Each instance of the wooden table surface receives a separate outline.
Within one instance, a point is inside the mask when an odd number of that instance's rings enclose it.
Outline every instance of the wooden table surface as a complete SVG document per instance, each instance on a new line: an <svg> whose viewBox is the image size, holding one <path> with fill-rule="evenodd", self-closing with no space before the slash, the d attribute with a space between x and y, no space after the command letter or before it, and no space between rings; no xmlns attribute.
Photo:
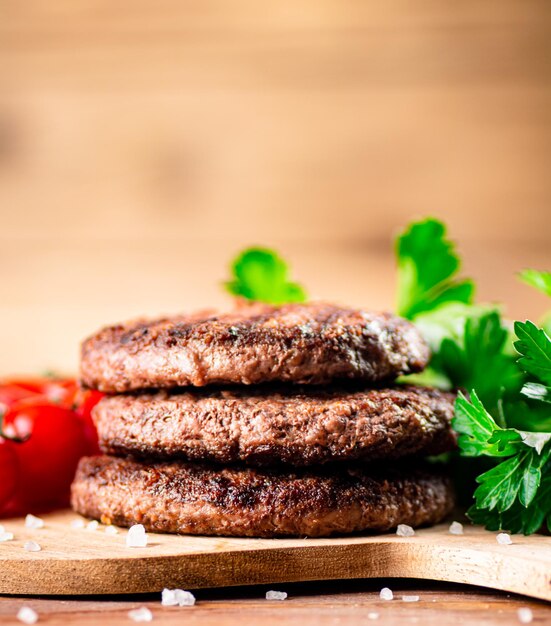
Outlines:
<svg viewBox="0 0 551 626"><path fill-rule="evenodd" d="M245 587L217 590L200 590L195 593L198 603L193 607L161 607L159 595L80 598L34 598L6 597L0 598L0 623L5 626L20 624L15 617L21 606L30 606L39 613L39 624L133 624L127 614L130 610L146 606L153 612L153 624L178 624L238 626L264 626L294 624L309 626L360 624L398 625L413 624L424 626L462 623L462 625L519 624L518 610L525 607L530 608L533 615L533 624L551 624L551 607L546 603L510 594L496 593L480 588L412 580L379 580L335 581L278 585L275 589L287 591L288 599L284 601L267 601L264 597L269 587ZM395 598L392 602L379 600L379 590L388 585L394 592ZM401 595L419 595L419 602L404 602Z"/></svg>

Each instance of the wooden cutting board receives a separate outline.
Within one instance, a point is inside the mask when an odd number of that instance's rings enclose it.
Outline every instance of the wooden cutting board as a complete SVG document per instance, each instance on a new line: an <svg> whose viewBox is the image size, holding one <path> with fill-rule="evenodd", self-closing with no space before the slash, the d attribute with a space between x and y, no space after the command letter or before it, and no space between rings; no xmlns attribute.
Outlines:
<svg viewBox="0 0 551 626"><path fill-rule="evenodd" d="M69 510L43 516L45 528L34 530L25 528L23 519L2 520L5 530L14 533L14 541L0 543L0 594L68 595L117 594L156 592L166 587L186 589L315 580L383 577L420 578L472 584L551 600L551 537L513 535L513 545L499 545L496 540L496 533L466 525L464 536L449 535L447 524L417 531L414 537L404 538L393 534L322 539L241 539L150 534L147 548L127 548L125 544L126 531L122 529L114 536L106 535L101 524L97 530L71 528L71 521L80 518ZM35 540L43 549L39 552L26 552L23 547L28 540Z"/></svg>

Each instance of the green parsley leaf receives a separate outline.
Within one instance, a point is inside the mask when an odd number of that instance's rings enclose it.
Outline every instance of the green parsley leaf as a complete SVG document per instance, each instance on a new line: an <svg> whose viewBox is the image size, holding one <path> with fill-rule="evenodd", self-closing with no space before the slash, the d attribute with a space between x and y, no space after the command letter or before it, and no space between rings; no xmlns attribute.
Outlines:
<svg viewBox="0 0 551 626"><path fill-rule="evenodd" d="M500 427L486 409L475 391L472 391L470 403L462 393L459 394L455 404L455 414L451 424L458 434L458 445L463 456L477 456L506 457L516 453L522 440L518 431L512 429L508 430Z"/></svg>
<svg viewBox="0 0 551 626"><path fill-rule="evenodd" d="M551 492L543 491L548 489L549 461L551 454L551 432L543 433L523 431L499 426L473 390L471 403L462 393L458 396L452 425L458 433L458 442L462 456L509 457L500 461L495 466L477 477L478 486L474 493L475 504L467 513L475 523L483 523L489 529L506 528L516 532L532 533L539 529L545 518L551 514Z"/></svg>
<svg viewBox="0 0 551 626"><path fill-rule="evenodd" d="M507 530L514 533L523 533L528 535L538 531L546 520L551 531L551 473L542 478L537 494L528 507L524 507L517 499L508 510L501 512L496 508L492 510L480 508L474 505L466 512L473 523L483 525L490 530Z"/></svg>
<svg viewBox="0 0 551 626"><path fill-rule="evenodd" d="M434 353L439 352L443 339L448 338L455 340L458 344L462 342L465 331L465 324L469 318L477 318L496 309L494 305L470 305L459 302L449 302L441 305L431 311L421 313L415 317L415 324L419 329Z"/></svg>
<svg viewBox="0 0 551 626"><path fill-rule="evenodd" d="M422 221L411 224L407 230L398 237L396 245L398 264L398 313L411 320L421 313L432 310L447 302L462 302L468 304L472 302L474 291L474 284L469 280L458 281L454 279L460 267L460 262L453 245L446 237L446 230L443 223L433 218L429 218Z"/></svg>
<svg viewBox="0 0 551 626"><path fill-rule="evenodd" d="M226 288L231 294L255 301L278 305L293 302L303 302L308 298L302 286L297 283L288 281L288 267L286 263L275 251L264 248L249 248L240 253L231 264L233 279L225 283Z"/></svg>
<svg viewBox="0 0 551 626"><path fill-rule="evenodd" d="M536 496L541 480L542 469L549 457L549 450L540 455L535 449L527 449L501 462L493 468L478 477L477 481L480 485L476 490L474 494L477 508L485 508L491 510L496 508L501 512L508 510L514 503L517 498L524 508L529 506Z"/></svg>
<svg viewBox="0 0 551 626"><path fill-rule="evenodd" d="M525 269L519 275L520 279L527 284L539 290L551 298L551 272L541 271L530 269Z"/></svg>
<svg viewBox="0 0 551 626"><path fill-rule="evenodd" d="M470 402L462 393L458 394L455 405L455 414L451 424L458 434L458 444L463 456L478 456L483 455L495 457L504 457L514 455L521 451L532 449L539 455L547 444L551 442L551 432L541 433L508 428L499 426L480 400L477 394L473 389Z"/></svg>
<svg viewBox="0 0 551 626"><path fill-rule="evenodd" d="M513 391L518 393L523 381L523 377L513 356L509 351L510 336L508 328L503 324L499 311L491 310L480 315L468 317L465 324L463 338L459 339L447 337L442 340L439 352L434 355L431 364L436 370L442 372L450 381L453 387L467 389L476 389L478 396L492 414L496 414L500 401L506 393Z"/></svg>
<svg viewBox="0 0 551 626"><path fill-rule="evenodd" d="M518 339L514 344L515 349L522 355L518 362L520 367L527 373L534 376L546 385L551 385L551 339L544 330L539 328L530 321L522 322L517 321L514 326L515 332Z"/></svg>

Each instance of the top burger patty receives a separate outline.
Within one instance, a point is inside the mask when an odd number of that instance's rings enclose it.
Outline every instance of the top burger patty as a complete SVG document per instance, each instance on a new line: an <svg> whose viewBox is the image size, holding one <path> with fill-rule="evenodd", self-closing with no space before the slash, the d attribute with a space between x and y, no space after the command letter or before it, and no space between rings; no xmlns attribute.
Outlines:
<svg viewBox="0 0 551 626"><path fill-rule="evenodd" d="M122 392L147 388L167 388L179 386L203 386L209 384L254 384L271 381L323 384L335 380L383 381L395 379L398 375L421 371L429 360L429 351L420 334L410 322L387 313L376 313L344 308L322 303L305 303L276 307L258 304L242 307L233 312L218 315L207 312L148 321L142 320L104 328L83 343L81 361L81 380L85 386L107 392Z"/></svg>

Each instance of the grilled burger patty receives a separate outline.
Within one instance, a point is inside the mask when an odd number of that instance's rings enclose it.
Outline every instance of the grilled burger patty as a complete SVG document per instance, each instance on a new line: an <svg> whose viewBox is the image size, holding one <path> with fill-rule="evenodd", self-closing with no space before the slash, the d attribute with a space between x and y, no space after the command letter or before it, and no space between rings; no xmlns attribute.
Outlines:
<svg viewBox="0 0 551 626"><path fill-rule="evenodd" d="M427 364L430 352L417 329L407 321L387 313L374 313L317 303L305 303L277 307L256 304L242 307L233 312L217 315L205 312L187 316L178 316L149 321L136 321L104 328L83 343L81 359L81 380L85 386L107 392L122 392L147 388L169 388L177 386L203 386L209 384L253 384L271 381L324 384L336 380L349 379L367 381L391 380L402 374L421 371Z"/></svg>
<svg viewBox="0 0 551 626"><path fill-rule="evenodd" d="M172 463L146 464L135 461L108 457L88 457L81 460L72 489L72 505L75 510L85 516L121 526L143 524L148 531L208 535L263 537L292 536L318 537L362 531L387 531L401 523L415 526L438 523L453 507L453 495L450 481L436 470L419 467L371 467L339 469L329 467L312 472L227 468L219 469L192 463Z"/></svg>
<svg viewBox="0 0 551 626"><path fill-rule="evenodd" d="M228 390L192 390L106 397L95 407L93 414L103 452L109 454L162 459L205 460L222 463L244 462L256 465L268 465L280 463L302 466L336 461L388 459L414 454L437 454L454 448L455 440L450 424L453 413L454 395L428 388L399 386L393 388L356 390L338 389L325 390L305 386L274 389L253 387Z"/></svg>

